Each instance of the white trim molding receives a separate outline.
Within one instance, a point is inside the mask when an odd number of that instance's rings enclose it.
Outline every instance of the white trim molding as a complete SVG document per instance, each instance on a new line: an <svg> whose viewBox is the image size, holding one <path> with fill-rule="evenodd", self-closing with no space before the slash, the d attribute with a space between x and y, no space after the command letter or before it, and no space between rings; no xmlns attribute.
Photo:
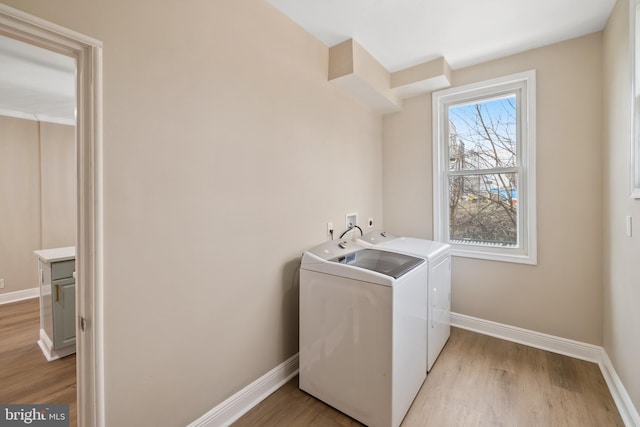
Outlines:
<svg viewBox="0 0 640 427"><path fill-rule="evenodd" d="M33 288L1 294L0 295L0 305L5 304L16 302L28 299L35 298L39 296L39 288Z"/></svg>
<svg viewBox="0 0 640 427"><path fill-rule="evenodd" d="M451 325L457 327L517 343L591 362L600 363L602 348L594 345L550 335L525 329L455 313L451 313Z"/></svg>
<svg viewBox="0 0 640 427"><path fill-rule="evenodd" d="M601 371L623 420L626 426L631 427L640 427L640 416L624 386L619 378L607 353L603 348L602 360L599 364Z"/></svg>
<svg viewBox="0 0 640 427"><path fill-rule="evenodd" d="M606 352L603 347L542 333L456 313L451 313L451 325L460 328L509 341L591 362L598 364L613 399L624 422L626 427L640 427L640 416L618 376Z"/></svg>
<svg viewBox="0 0 640 427"><path fill-rule="evenodd" d="M238 419L267 397L286 383L298 373L299 369L299 365L298 354L296 354L285 361L224 401L187 426L190 427L224 427L229 425Z"/></svg>
<svg viewBox="0 0 640 427"><path fill-rule="evenodd" d="M76 120L62 117L57 117L45 115L40 115L33 113L28 113L20 111L11 110L5 109L0 108L0 116L4 116L34 121L40 122L44 122L55 123L66 125L75 126L75 121Z"/></svg>

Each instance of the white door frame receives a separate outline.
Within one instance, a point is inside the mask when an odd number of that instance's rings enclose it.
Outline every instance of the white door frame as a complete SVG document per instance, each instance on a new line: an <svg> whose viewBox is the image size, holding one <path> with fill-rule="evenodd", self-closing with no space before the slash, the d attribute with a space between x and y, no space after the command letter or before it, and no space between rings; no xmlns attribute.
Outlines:
<svg viewBox="0 0 640 427"><path fill-rule="evenodd" d="M102 136L102 46L101 42L0 3L0 34L23 41L75 58L76 62L77 107L76 120L77 195L78 211L76 251L77 311L77 375L78 425L83 427L104 426L103 323L102 318L103 259Z"/></svg>

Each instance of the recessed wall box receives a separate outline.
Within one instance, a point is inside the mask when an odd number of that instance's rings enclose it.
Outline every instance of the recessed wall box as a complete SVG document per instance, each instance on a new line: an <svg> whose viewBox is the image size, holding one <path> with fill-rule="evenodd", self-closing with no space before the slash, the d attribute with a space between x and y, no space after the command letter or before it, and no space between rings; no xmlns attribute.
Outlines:
<svg viewBox="0 0 640 427"><path fill-rule="evenodd" d="M346 214L346 218L345 225L346 229L349 229L357 225L358 225L357 216L358 216L357 212L355 213L348 213Z"/></svg>

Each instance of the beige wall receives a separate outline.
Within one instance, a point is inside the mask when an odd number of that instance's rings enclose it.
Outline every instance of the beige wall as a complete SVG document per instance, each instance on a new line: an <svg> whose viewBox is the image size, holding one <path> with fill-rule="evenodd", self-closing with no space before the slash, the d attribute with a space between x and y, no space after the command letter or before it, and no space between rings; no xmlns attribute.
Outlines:
<svg viewBox="0 0 640 427"><path fill-rule="evenodd" d="M453 85L461 85L533 69L537 70L537 164L538 266L533 266L454 257L452 275L452 310L458 313L594 344L602 344L602 197L601 118L602 58L601 33L587 36L453 72ZM384 204L385 226L390 231L429 238L432 234L431 96L424 95L404 102L403 112L385 116L383 120L384 180Z"/></svg>
<svg viewBox="0 0 640 427"><path fill-rule="evenodd" d="M432 190L432 172L431 119L431 95L423 95L404 100L403 111L383 116L383 156L384 162L383 191L385 226L389 231L401 235L433 239Z"/></svg>
<svg viewBox="0 0 640 427"><path fill-rule="evenodd" d="M104 41L104 270L105 390L107 425L168 426L186 425L297 352L298 310L297 268L302 251L325 240L327 220L342 232L345 212L358 211L360 218L382 221L381 118L327 82L328 49L263 0L180 1L116 0L105 2L69 0L62 7L47 0L8 0L9 5Z"/></svg>
<svg viewBox="0 0 640 427"><path fill-rule="evenodd" d="M640 265L638 256L640 252L640 200L629 199L629 172L630 116L631 92L629 72L629 9L627 0L618 0L605 28L603 40L604 62L604 153L604 245L605 249L604 268L604 346L616 370L636 408L640 408L640 341L637 334L640 329ZM625 236L625 218L629 214L634 220L634 234L632 238Z"/></svg>
<svg viewBox="0 0 640 427"><path fill-rule="evenodd" d="M75 152L75 127L61 124L40 122L41 195L42 221L42 237L41 248L45 249L59 247L74 246L76 233L76 175Z"/></svg>
<svg viewBox="0 0 640 427"><path fill-rule="evenodd" d="M0 116L0 205L2 209L0 213L0 278L5 278L5 288L0 290L0 294L9 293L37 287L37 261L32 251L40 249L40 184L39 161L39 137L38 122Z"/></svg>
<svg viewBox="0 0 640 427"><path fill-rule="evenodd" d="M0 278L5 278L5 288L0 290L0 295L38 287L37 262L33 250L75 245L75 207L76 203L75 186L75 156L74 127L65 125L0 116L0 198L3 208L0 214Z"/></svg>

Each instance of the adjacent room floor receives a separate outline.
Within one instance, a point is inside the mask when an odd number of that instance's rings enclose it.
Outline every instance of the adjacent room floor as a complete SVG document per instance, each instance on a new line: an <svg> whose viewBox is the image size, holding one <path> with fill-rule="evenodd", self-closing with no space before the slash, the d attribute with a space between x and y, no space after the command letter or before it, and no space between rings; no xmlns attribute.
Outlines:
<svg viewBox="0 0 640 427"><path fill-rule="evenodd" d="M0 403L7 404L70 404L70 426L77 426L76 389L76 358L74 354L48 363L37 343L39 336L39 298L35 298L13 303L0 305Z"/></svg>
<svg viewBox="0 0 640 427"><path fill-rule="evenodd" d="M425 426L441 427L458 426L510 426L529 427L554 426L599 427L624 425L597 364L575 359L453 327L451 337L430 373L402 423L402 427ZM298 389L298 378L296 377L234 423L233 427L258 426L355 426L362 425Z"/></svg>

